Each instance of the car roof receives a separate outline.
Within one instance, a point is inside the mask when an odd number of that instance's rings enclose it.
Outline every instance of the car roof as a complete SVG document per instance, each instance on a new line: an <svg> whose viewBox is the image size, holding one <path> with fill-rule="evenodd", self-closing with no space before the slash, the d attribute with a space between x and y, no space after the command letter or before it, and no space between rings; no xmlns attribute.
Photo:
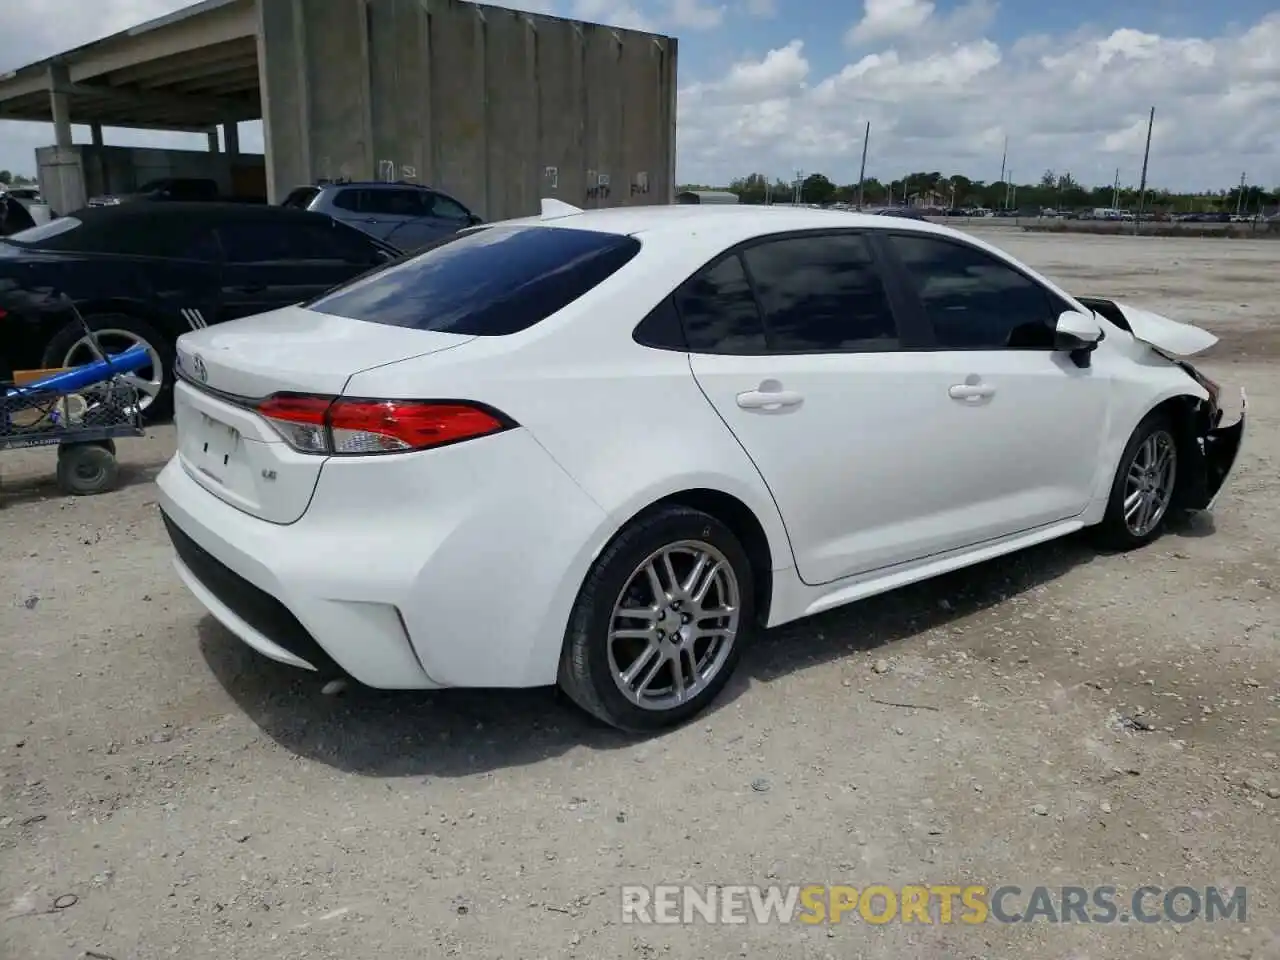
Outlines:
<svg viewBox="0 0 1280 960"><path fill-rule="evenodd" d="M144 219L152 222L168 220L232 222L295 219L329 219L326 215L290 208L252 203L176 201L172 202L144 202L102 206L84 207L69 214L87 225L102 226L118 223L122 225Z"/></svg>
<svg viewBox="0 0 1280 960"><path fill-rule="evenodd" d="M756 238L782 232L837 229L916 231L960 238L984 246L974 238L957 230L927 221L839 210L780 205L713 205L673 204L593 209L495 222L489 226L532 225L587 230L633 236L647 240L699 240L698 245L727 247Z"/></svg>

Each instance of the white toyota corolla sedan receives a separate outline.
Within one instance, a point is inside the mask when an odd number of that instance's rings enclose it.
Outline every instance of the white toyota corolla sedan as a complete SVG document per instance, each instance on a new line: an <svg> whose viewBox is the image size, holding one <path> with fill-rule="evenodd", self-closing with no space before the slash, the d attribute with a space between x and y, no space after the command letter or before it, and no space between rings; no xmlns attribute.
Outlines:
<svg viewBox="0 0 1280 960"><path fill-rule="evenodd" d="M1223 417L1219 386L1180 358L1213 345L1213 334L1110 300L1075 296L983 241L930 223L800 208L639 207L589 211L545 200L542 216L476 228L298 306L185 334L178 340L177 452L158 480L179 576L217 619L264 656L378 688L515 687L558 684L582 707L614 726L642 730L678 723L706 707L727 681L752 633L1092 526L1119 549L1147 544L1175 511L1209 509L1237 458L1245 415Z"/></svg>

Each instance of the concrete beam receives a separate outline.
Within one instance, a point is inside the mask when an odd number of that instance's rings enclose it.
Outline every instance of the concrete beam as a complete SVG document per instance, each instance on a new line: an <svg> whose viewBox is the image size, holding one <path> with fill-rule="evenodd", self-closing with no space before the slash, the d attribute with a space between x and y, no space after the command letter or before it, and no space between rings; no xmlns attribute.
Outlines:
<svg viewBox="0 0 1280 960"><path fill-rule="evenodd" d="M230 156L234 157L238 155L240 151L239 145L238 128L238 123L223 123L223 137L226 153Z"/></svg>
<svg viewBox="0 0 1280 960"><path fill-rule="evenodd" d="M156 27L148 32L118 40L110 39L98 50L90 48L77 55L77 61L71 68L71 81L77 83L115 71L139 66L147 62L197 51L214 45L256 35L256 3L230 5L199 17Z"/></svg>
<svg viewBox="0 0 1280 960"><path fill-rule="evenodd" d="M100 84L67 83L56 85L55 93L97 98L135 107L157 110L196 111L213 116L239 119L245 115L246 108L252 110L258 106L248 97L230 98L195 95L176 95L153 91L137 91Z"/></svg>
<svg viewBox="0 0 1280 960"><path fill-rule="evenodd" d="M207 133L209 128L207 124L194 125L183 123L144 123L108 120L101 123L100 126L121 129L154 130L189 133ZM9 121L33 123L49 123L49 119L18 114L0 109L0 121Z"/></svg>

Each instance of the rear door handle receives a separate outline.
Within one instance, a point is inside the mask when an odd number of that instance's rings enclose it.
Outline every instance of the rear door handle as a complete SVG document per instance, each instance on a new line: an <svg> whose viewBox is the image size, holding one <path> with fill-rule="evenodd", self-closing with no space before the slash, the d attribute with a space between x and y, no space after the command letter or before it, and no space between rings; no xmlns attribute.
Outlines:
<svg viewBox="0 0 1280 960"><path fill-rule="evenodd" d="M737 405L744 409L756 409L768 411L777 410L798 406L803 400L803 396L795 392L780 389L780 385L776 385L776 381L767 381L761 384L761 389L748 391L738 394L736 398ZM774 389L765 389L770 387Z"/></svg>
<svg viewBox="0 0 1280 960"><path fill-rule="evenodd" d="M987 384L975 383L966 383L950 386L948 393L951 398L959 400L972 400L989 398L995 394L995 387Z"/></svg>

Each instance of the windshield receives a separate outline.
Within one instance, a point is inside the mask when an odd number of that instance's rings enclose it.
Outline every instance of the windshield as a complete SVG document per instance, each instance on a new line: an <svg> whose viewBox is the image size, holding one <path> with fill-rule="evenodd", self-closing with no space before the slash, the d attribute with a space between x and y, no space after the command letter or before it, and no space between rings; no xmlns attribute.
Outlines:
<svg viewBox="0 0 1280 960"><path fill-rule="evenodd" d="M46 241L69 232L82 225L82 221L72 216L65 216L46 223L21 231L4 239L11 243L38 248L44 245Z"/></svg>

